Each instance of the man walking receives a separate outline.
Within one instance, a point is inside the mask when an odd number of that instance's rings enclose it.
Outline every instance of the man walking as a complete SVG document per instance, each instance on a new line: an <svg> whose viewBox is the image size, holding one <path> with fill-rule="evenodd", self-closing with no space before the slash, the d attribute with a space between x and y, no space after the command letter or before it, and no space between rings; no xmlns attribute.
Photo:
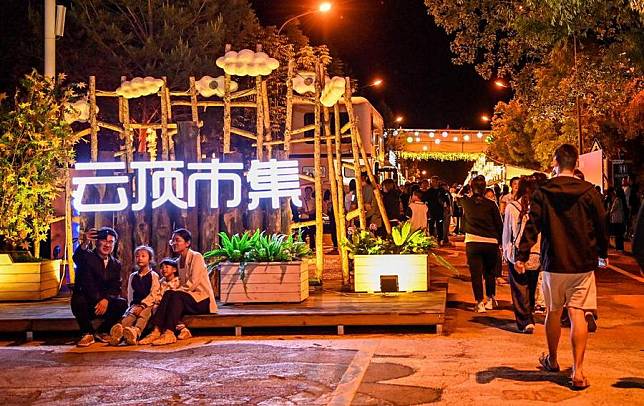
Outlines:
<svg viewBox="0 0 644 406"><path fill-rule="evenodd" d="M578 153L575 147L569 144L563 144L555 151L553 164L556 175L533 194L530 213L520 244L515 268L520 274L525 272L525 263L532 248L541 232L541 261L543 272L543 290L547 308L546 333L549 353L541 355L540 362L545 370L555 372L560 370L557 355L558 344L561 333L560 319L563 307L567 307L571 323L571 339L573 354L573 371L571 377L571 387L576 390L585 389L590 385L583 371L583 363L588 335L587 317L592 317L591 310L595 310L597 306L595 279L594 272L597 268L599 258L607 258L608 240L606 225L606 216L601 197L590 183L576 178L573 173L578 159Z"/></svg>
<svg viewBox="0 0 644 406"><path fill-rule="evenodd" d="M127 307L127 300L121 297L121 263L111 255L118 238L116 231L108 227L104 227L99 230L92 229L81 237L81 245L74 251L73 260L77 268L75 285L71 299L71 309L79 325L82 335L81 340L76 344L80 347L87 347L95 342L95 338L103 342L107 342L109 330L123 315ZM102 317L103 321L95 335L91 320ZM95 241L95 246L94 250L89 250L89 243Z"/></svg>

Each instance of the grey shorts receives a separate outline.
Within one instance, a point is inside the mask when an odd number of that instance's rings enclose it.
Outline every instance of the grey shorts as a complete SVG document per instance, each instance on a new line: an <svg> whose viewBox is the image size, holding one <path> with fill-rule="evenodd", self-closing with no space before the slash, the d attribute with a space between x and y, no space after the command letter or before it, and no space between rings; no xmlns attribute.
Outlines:
<svg viewBox="0 0 644 406"><path fill-rule="evenodd" d="M561 310L564 306L570 308L576 308L584 310L593 310L597 308L597 297L594 271L584 273L570 274L543 272L543 277L542 288L547 310L552 311Z"/></svg>

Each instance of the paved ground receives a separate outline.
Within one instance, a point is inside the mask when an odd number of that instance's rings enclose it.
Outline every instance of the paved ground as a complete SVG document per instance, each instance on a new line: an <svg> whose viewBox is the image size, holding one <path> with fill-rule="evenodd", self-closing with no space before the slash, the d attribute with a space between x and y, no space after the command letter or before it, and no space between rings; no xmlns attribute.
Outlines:
<svg viewBox="0 0 644 406"><path fill-rule="evenodd" d="M590 338L587 371L592 386L586 392L572 392L567 387L566 370L560 374L545 373L537 368L537 357L545 348L543 325L532 336L516 334L511 312L508 287L501 287L499 297L504 309L481 315L471 313L472 295L467 278L450 280L450 306L445 336L437 336L412 330L388 332L361 331L342 337L331 335L262 335L233 338L226 336L202 336L161 349L149 348L113 349L99 345L81 350L70 345L72 337L62 336L38 337L32 342L5 340L0 349L0 401L4 404L243 404L276 405L352 404L356 405L475 404L620 404L635 405L644 403L644 282L630 257L612 257L620 271L609 269L598 273L600 330ZM466 274L461 246L443 253ZM560 359L563 369L571 366L570 346L564 331Z"/></svg>

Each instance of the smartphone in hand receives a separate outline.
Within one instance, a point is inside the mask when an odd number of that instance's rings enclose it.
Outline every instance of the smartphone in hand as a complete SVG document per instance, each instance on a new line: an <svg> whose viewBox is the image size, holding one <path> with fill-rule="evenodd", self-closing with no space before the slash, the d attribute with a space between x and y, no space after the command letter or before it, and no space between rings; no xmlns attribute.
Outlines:
<svg viewBox="0 0 644 406"><path fill-rule="evenodd" d="M604 258L599 258L598 263L598 267L601 268L606 268L607 266L607 260Z"/></svg>

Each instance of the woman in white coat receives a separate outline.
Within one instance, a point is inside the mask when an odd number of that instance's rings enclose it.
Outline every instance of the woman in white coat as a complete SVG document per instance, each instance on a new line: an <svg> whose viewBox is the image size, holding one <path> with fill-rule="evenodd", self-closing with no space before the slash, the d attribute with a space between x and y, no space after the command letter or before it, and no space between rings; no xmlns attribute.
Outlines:
<svg viewBox="0 0 644 406"><path fill-rule="evenodd" d="M508 263L509 269L509 278L514 312L518 330L523 333L533 334L535 326L534 318L535 296L539 275L539 260L540 238L531 250L530 259L526 264L531 264L531 270L527 270L523 273L518 273L514 266L515 260L514 255L529 216L530 198L537 186L535 180L530 177L524 176L520 178L515 200L509 202L506 207L505 212L502 242L503 248L503 254Z"/></svg>
<svg viewBox="0 0 644 406"><path fill-rule="evenodd" d="M151 321L154 329L148 336L138 343L143 344L164 345L178 341L175 332L176 326L180 324L183 315L217 313L217 307L212 286L209 279L206 265L203 257L200 253L190 249L192 237L190 232L185 229L174 230L170 243L174 253L179 255L178 262L180 285L179 289L166 291ZM191 335L187 328L183 328L179 335L179 339L189 338Z"/></svg>

